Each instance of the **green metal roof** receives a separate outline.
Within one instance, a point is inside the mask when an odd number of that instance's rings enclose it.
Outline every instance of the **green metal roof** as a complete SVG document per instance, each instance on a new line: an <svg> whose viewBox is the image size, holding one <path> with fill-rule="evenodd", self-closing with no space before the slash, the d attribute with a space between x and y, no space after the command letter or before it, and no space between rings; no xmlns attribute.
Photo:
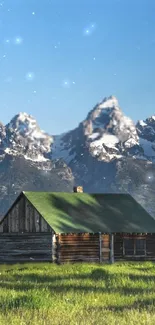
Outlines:
<svg viewBox="0 0 155 325"><path fill-rule="evenodd" d="M26 197L44 218L56 233L61 233L96 232L138 232L136 233L148 232L155 233L155 220L136 201L133 197L128 194L91 194L83 193L35 192L23 192Z"/></svg>

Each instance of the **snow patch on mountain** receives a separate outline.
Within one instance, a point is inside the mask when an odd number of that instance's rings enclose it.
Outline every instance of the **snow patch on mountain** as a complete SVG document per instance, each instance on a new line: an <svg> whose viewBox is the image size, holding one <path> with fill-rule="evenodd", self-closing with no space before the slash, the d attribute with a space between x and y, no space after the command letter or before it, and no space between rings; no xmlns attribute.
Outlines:
<svg viewBox="0 0 155 325"><path fill-rule="evenodd" d="M144 155L148 157L154 157L155 159L155 149L153 149L153 145L152 142L149 141L145 139L141 138L140 139L140 144L142 147L144 151Z"/></svg>
<svg viewBox="0 0 155 325"><path fill-rule="evenodd" d="M108 147L111 148L115 147L115 144L119 142L119 140L116 136L108 134L104 134L99 140L96 140L91 143L90 146L103 147L103 143L104 144ZM92 136L88 137L89 138L93 139L90 137Z"/></svg>
<svg viewBox="0 0 155 325"><path fill-rule="evenodd" d="M99 137L100 135L100 133L99 132L95 132L87 137L92 140L93 140Z"/></svg>
<svg viewBox="0 0 155 325"><path fill-rule="evenodd" d="M66 146L63 140L65 134L61 134L61 135L53 137L52 154L52 159L62 159L68 164L75 158L76 154L75 152L73 153L71 153L71 148L67 148L67 144Z"/></svg>
<svg viewBox="0 0 155 325"><path fill-rule="evenodd" d="M138 141L133 138L129 138L126 142L125 140L124 147L127 148L131 148L137 145L139 145L139 141Z"/></svg>
<svg viewBox="0 0 155 325"><path fill-rule="evenodd" d="M4 149L4 151L6 154L13 155L18 155L18 151L8 148Z"/></svg>
<svg viewBox="0 0 155 325"><path fill-rule="evenodd" d="M105 109L104 113L107 112L107 108L109 109L115 107L117 109L119 109L119 106L117 98L115 96L111 96L107 98L106 98L98 105L98 109L101 109L103 112L104 107Z"/></svg>
<svg viewBox="0 0 155 325"><path fill-rule="evenodd" d="M139 124L142 126L146 126L148 124L143 121L144 120L139 120Z"/></svg>
<svg viewBox="0 0 155 325"><path fill-rule="evenodd" d="M33 159L26 155L24 155L24 158L28 160L34 161L35 162L39 162L48 161L50 160L46 158L42 155L38 154L36 158L33 158Z"/></svg>

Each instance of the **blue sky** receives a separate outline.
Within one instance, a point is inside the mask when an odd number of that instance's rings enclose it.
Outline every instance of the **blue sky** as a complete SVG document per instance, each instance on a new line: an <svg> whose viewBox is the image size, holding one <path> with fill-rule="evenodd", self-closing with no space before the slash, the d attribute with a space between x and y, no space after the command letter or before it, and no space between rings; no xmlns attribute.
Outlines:
<svg viewBox="0 0 155 325"><path fill-rule="evenodd" d="M15 114L22 112L27 112L36 118L41 128L52 134L57 134L74 128L83 120L94 105L105 97L112 95L116 96L124 113L132 118L135 122L155 114L155 106L154 102L155 90L155 0L149 0L25 0L3 0L0 4L0 120L6 125Z"/></svg>

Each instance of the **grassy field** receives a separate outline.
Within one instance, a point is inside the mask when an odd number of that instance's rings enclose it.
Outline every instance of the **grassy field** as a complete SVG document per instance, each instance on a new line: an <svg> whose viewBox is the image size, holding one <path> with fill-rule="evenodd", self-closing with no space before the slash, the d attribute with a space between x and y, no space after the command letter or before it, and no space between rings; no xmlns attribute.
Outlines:
<svg viewBox="0 0 155 325"><path fill-rule="evenodd" d="M81 264L66 265L38 264L27 264L11 266L0 266L0 325L26 325L24 324L37 325L77 325L101 325L124 325L128 324L135 325L140 325L144 324L155 325L155 264L148 262L142 263L117 263L113 265Z"/></svg>

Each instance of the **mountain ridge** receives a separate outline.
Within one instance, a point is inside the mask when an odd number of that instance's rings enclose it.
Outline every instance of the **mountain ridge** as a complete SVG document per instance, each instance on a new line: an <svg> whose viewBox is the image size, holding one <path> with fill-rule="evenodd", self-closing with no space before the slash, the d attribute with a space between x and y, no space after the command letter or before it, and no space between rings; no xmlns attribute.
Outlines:
<svg viewBox="0 0 155 325"><path fill-rule="evenodd" d="M0 203L0 213L4 213L10 204L21 190L32 190L72 191L73 184L79 184L83 186L86 192L129 192L151 213L155 213L155 205L154 200L155 188L153 183L155 172L155 116L153 115L145 120L138 120L136 125L130 117L125 116L115 96L110 96L105 98L93 107L88 113L85 119L74 129L59 135L51 135L45 131L41 130L35 118L31 115L24 112L17 113L6 126L0 123L0 191L1 196Z"/></svg>

